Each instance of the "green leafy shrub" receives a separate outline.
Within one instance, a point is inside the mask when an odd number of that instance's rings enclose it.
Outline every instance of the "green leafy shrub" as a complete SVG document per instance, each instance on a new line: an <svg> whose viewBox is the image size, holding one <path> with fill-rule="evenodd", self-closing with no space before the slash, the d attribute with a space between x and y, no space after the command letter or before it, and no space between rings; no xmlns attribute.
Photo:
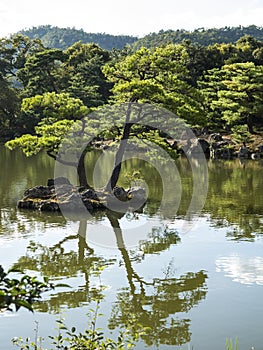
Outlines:
<svg viewBox="0 0 263 350"><path fill-rule="evenodd" d="M114 349L119 350L134 349L135 343L143 332L134 334L128 330L122 332L118 335L118 339L114 340L105 336L103 332L100 328L95 328L97 315L97 311L96 309L92 320L89 324L87 329L83 332L77 332L75 327L69 328L65 325L64 319L57 320L58 328L58 334L55 336L48 336L52 341L50 350L60 349L67 350L112 350ZM37 327L36 331L35 341L31 341L30 338L23 339L22 337L17 337L12 339L12 344L20 348L20 350L45 350L42 346L43 337L38 337L37 331L38 327Z"/></svg>
<svg viewBox="0 0 263 350"><path fill-rule="evenodd" d="M9 278L10 273L19 273L20 271L13 269L8 270L6 273L0 264L0 310L18 311L21 306L33 312L32 304L41 298L41 294L45 291L56 288L53 284L49 282L48 278L44 276L44 281L39 281L36 277L32 277L25 274L19 278Z"/></svg>
<svg viewBox="0 0 263 350"><path fill-rule="evenodd" d="M235 142L238 143L244 143L246 144L251 142L252 141L251 134L248 130L248 129L247 125L236 125L231 129L232 133L232 137Z"/></svg>

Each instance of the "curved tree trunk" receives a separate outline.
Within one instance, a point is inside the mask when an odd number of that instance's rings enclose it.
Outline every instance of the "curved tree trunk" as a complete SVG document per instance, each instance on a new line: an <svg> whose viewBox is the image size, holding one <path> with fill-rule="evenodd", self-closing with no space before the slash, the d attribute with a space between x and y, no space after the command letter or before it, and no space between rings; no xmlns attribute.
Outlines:
<svg viewBox="0 0 263 350"><path fill-rule="evenodd" d="M116 154L114 168L112 172L111 176L106 186L106 191L111 191L116 185L118 181L121 170L122 164L123 155L124 155L128 141L130 134L131 128L133 124L134 123L130 123L130 119L132 104L132 102L130 102L126 113L126 118L123 133L121 139L120 145L118 149Z"/></svg>
<svg viewBox="0 0 263 350"><path fill-rule="evenodd" d="M81 187L90 188L92 187L88 184L87 178L85 166L85 157L87 152L86 148L82 153L79 159L79 161L77 165L77 171L79 182L79 184Z"/></svg>
<svg viewBox="0 0 263 350"><path fill-rule="evenodd" d="M77 233L78 241L78 262L79 264L83 264L85 255L85 250L88 250L91 255L94 251L93 249L88 246L86 239L87 223L87 219L82 219L84 220L80 220L79 224L78 235Z"/></svg>
<svg viewBox="0 0 263 350"><path fill-rule="evenodd" d="M123 155L124 155L128 141L132 124L128 123L130 124L125 124L123 134L119 148L117 151L116 155L114 168L109 181L106 187L106 190L111 191L116 185L118 181L120 175L122 164Z"/></svg>

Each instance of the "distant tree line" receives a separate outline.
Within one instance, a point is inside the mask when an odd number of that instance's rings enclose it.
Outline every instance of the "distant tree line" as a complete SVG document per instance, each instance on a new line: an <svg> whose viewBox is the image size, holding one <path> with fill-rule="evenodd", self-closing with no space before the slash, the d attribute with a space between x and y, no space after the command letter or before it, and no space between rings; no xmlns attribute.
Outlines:
<svg viewBox="0 0 263 350"><path fill-rule="evenodd" d="M245 36L251 36L260 41L263 41L263 28L253 25L245 27L241 26L235 27L211 28L209 29L203 28L199 28L193 31L188 31L183 29L173 30L161 30L157 33L151 33L139 39L138 37L125 35L112 35L104 33L87 33L81 29L69 28L61 28L49 25L45 25L19 31L19 33L34 39L39 38L46 47L63 49L63 50L72 45L77 41L81 41L84 43L96 43L102 48L107 50L118 49L122 49L126 46L129 46L132 50L136 50L142 47L151 48L166 45L171 43L176 44L180 43L184 40L190 40L193 44L206 46L218 43L234 43L242 37Z"/></svg>
<svg viewBox="0 0 263 350"><path fill-rule="evenodd" d="M46 47L54 48L58 48L64 50L72 45L76 42L80 41L84 43L96 43L102 48L106 50L111 50L114 48L118 49L122 49L126 44L132 44L139 39L133 36L125 35L112 35L104 33L87 33L81 29L69 28L60 28L55 26L46 25L35 27L23 30L18 33L29 37L33 39L39 38Z"/></svg>
<svg viewBox="0 0 263 350"><path fill-rule="evenodd" d="M234 43L242 37L245 36L251 36L258 40L263 41L263 28L253 25L245 27L241 26L235 27L211 28L210 29L202 28L195 29L194 31L188 31L183 29L173 30L161 30L157 33L151 33L141 38L132 45L133 49L137 49L143 46L148 48L157 46L166 45L170 43L174 43L175 44L180 43L184 40L190 40L194 44L206 46L218 43Z"/></svg>

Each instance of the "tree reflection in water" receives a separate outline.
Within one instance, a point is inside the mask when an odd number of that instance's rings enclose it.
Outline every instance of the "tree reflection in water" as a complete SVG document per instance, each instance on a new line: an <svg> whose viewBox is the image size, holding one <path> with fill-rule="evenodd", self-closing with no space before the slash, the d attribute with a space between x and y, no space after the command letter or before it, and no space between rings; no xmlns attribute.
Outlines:
<svg viewBox="0 0 263 350"><path fill-rule="evenodd" d="M190 341L191 334L189 328L191 319L187 318L180 319L174 315L182 312L186 313L195 305L205 298L207 292L206 283L207 275L203 270L196 273L189 272L179 278L154 278L149 282L135 272L123 240L122 233L117 216L112 213L107 213L108 218L114 230L118 248L121 253L123 259L129 286L120 290L113 308L111 316L109 320L109 328L112 329L119 327L131 328L134 333L138 332L143 328L149 328L149 331L142 335L142 338L147 345L153 345L157 346L158 344L181 345ZM162 246L156 242L151 243L147 242L147 247L153 253L169 247L171 243L175 243L180 240L176 232L174 232L162 236ZM167 241L163 240L166 236Z"/></svg>
<svg viewBox="0 0 263 350"><path fill-rule="evenodd" d="M104 285L96 286L90 283L91 276L98 276L104 267L112 264L116 261L112 259L105 259L95 255L93 249L88 246L86 236L87 220L84 219L79 222L78 234L74 235L69 235L51 247L49 247L31 242L27 250L27 254L19 258L18 262L13 266L23 270L40 271L41 275L48 276L52 279L63 278L64 283L66 279L82 275L84 278L84 284L75 288L64 290L55 294L51 294L50 297L42 301L35 306L36 311L60 313L61 307L74 308L83 304L89 303L93 300L99 300L104 297L103 293ZM72 250L67 251L64 246L67 242L77 240L78 246L78 251Z"/></svg>
<svg viewBox="0 0 263 350"><path fill-rule="evenodd" d="M153 278L147 282L144 277L139 275L132 266L132 252L128 252L124 242L118 214L107 211L106 215L111 225L115 235L118 249L120 251L128 282L128 287L119 289L108 323L111 330L121 327L129 327L134 334L145 328L149 329L141 338L148 345L168 344L173 345L181 345L190 341L190 319L186 317L176 317L177 313L186 313L195 305L205 298L207 293L206 282L207 276L205 271L189 272L177 278L170 277L169 272L162 278ZM87 242L87 219L79 220L79 228L77 234L70 235L50 247L32 242L28 246L26 255L19 258L14 267L24 270L38 271L54 280L62 279L65 284L69 278L83 277L85 283L71 289L66 289L49 295L34 308L38 311L43 312L59 313L63 307L73 308L104 298L103 285L97 286L91 278L99 275L102 269L115 263L117 259L109 259L97 256ZM168 249L172 244L176 244L181 240L176 231L161 227L153 229L147 240L139 242L139 249L145 254L155 254ZM77 241L78 248L67 250L66 244L73 241Z"/></svg>
<svg viewBox="0 0 263 350"><path fill-rule="evenodd" d="M248 241L252 242L256 239L262 237L262 214L263 210L262 191L262 161L256 162L238 159L233 161L212 160L208 162L209 174L209 190L204 210L209 214L211 223L215 227L228 227L227 238L236 241Z"/></svg>

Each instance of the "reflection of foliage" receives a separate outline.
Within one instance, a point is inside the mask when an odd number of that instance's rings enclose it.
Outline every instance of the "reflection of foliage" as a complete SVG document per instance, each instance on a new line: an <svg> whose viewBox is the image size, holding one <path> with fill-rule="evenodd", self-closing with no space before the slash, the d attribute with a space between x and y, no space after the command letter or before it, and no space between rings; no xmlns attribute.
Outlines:
<svg viewBox="0 0 263 350"><path fill-rule="evenodd" d="M8 275L12 272L18 272L13 268L6 273L0 264L0 309L6 309L12 311L12 306L14 306L16 311L17 311L22 307L26 308L31 311L33 311L32 305L35 301L40 299L43 292L50 289L54 289L54 285L48 282L48 278L44 277L44 282L39 281L36 277L32 277L27 275L23 275L20 279L16 278L10 278Z"/></svg>
<svg viewBox="0 0 263 350"><path fill-rule="evenodd" d="M196 272L198 273L189 272L178 279L174 278L168 279L158 279L154 280L154 283L158 297L158 302L155 298L156 305L164 312L164 316L167 316L169 314L179 312L187 312L202 299L204 299L206 292L206 288L204 288L205 282L207 275L202 271Z"/></svg>
<svg viewBox="0 0 263 350"><path fill-rule="evenodd" d="M152 330L141 336L148 346L160 342L161 344L180 345L190 340L189 328L190 322L189 318L180 320L170 316L180 312L187 312L195 305L205 298L206 294L205 280L208 276L202 271L195 273L188 273L179 278L161 279L154 279L151 285L152 292L148 286L147 290L141 289L139 293L129 291L129 288L123 288L119 294L109 322L109 327L113 329L119 325L123 327L128 327L128 323L133 318L133 330L137 330L138 325Z"/></svg>
<svg viewBox="0 0 263 350"><path fill-rule="evenodd" d="M254 241L257 235L259 235L263 233L262 229L262 225L260 222L260 218L256 216L253 216L249 217L246 215L241 215L239 218L239 225L231 225L228 230L226 236L232 240L239 241L239 240Z"/></svg>
<svg viewBox="0 0 263 350"><path fill-rule="evenodd" d="M123 259L126 271L127 279L129 284L129 288L122 288L115 303L109 323L109 328L114 330L117 326L131 329L134 334L138 333L139 329L151 329L141 337L147 345L158 344L180 345L190 340L190 335L189 331L190 319L179 320L171 316L180 312L187 312L201 300L205 298L207 290L206 283L207 276L202 270L196 273L190 272L178 278L170 278L171 272L171 262L168 266L164 278L154 278L149 282L145 281L133 268L128 252L125 247L120 226L117 216L113 213L107 212L108 218L114 230L118 247ZM178 242L179 238L175 231L170 230L167 228L153 229L151 237L153 241L150 243L149 247L153 253L169 248L170 244L174 244Z"/></svg>
<svg viewBox="0 0 263 350"><path fill-rule="evenodd" d="M149 254L158 253L167 249L173 244L178 244L176 243L180 242L180 238L178 234L175 230L171 230L166 227L165 228L161 227L155 227L154 229L153 227L151 234L148 235L148 240L140 242L139 247L144 253L145 254Z"/></svg>
<svg viewBox="0 0 263 350"><path fill-rule="evenodd" d="M64 291L51 296L37 305L37 309L44 312L50 311L59 312L61 306L67 305L69 308L77 307L81 304L89 302L95 298L98 300L103 298L103 293L104 286L97 287L92 285L90 279L93 277L98 277L105 266L107 266L113 262L113 260L108 260L95 256L92 249L88 247L85 237L86 233L86 220L80 222L79 230L78 234L65 237L64 239L53 246L49 247L31 242L28 248L26 255L20 258L14 267L25 270L41 271L42 274L49 276L53 279L75 277L82 273L85 280L84 285L80 286L69 291ZM62 245L70 240L77 240L78 244L78 252L71 250L67 251Z"/></svg>
<svg viewBox="0 0 263 350"><path fill-rule="evenodd" d="M82 305L90 303L93 299L100 300L104 298L103 290L104 291L106 287L101 285L102 286L95 286L83 285L85 286L80 286L76 289L69 291L65 291L58 293L50 295L48 299L41 301L35 305L35 309L41 312L51 312L56 313L60 312L61 308L66 306L66 308L76 308Z"/></svg>
<svg viewBox="0 0 263 350"><path fill-rule="evenodd" d="M22 256L14 266L14 267L18 267L21 269L28 269L38 271L40 270L42 274L48 275L53 277L70 276L76 276L80 269L84 264L87 270L92 269L95 267L99 260L99 258L94 256L90 256L84 259L84 261L78 262L78 254L74 251L66 252L63 247L49 247L38 244L31 242L28 248L28 252L26 256Z"/></svg>
<svg viewBox="0 0 263 350"><path fill-rule="evenodd" d="M37 157L27 158L20 152L11 152L3 146L0 147L0 160L2 173L8 174L8 176L1 176L0 199L0 207L4 208L11 205L13 208L18 199L22 197L24 190L37 184L45 184L48 178L54 174L53 162L49 157L42 153ZM19 169L19 171L14 171L14 169Z"/></svg>
<svg viewBox="0 0 263 350"><path fill-rule="evenodd" d="M255 236L262 234L262 223L261 219L263 210L261 195L262 191L262 165L258 162L250 162L242 164L238 161L219 161L209 162L209 191L205 207L205 211L209 212L216 226L221 227L225 227L230 224L233 228L228 233L228 237L238 240L254 240Z"/></svg>
<svg viewBox="0 0 263 350"><path fill-rule="evenodd" d="M138 170L134 171L130 173L128 172L125 173L124 176L126 180L125 182L126 182L129 188L131 188L133 186L139 186L141 181L142 181L141 172Z"/></svg>
<svg viewBox="0 0 263 350"><path fill-rule="evenodd" d="M35 307L40 311L45 312L49 311L58 312L61 306L66 305L71 308L77 307L81 304L89 302L94 298L99 299L103 298L102 292L105 287L101 286L100 288L90 285L90 280L91 276L98 276L103 267L111 263L104 259L97 257L92 254L85 256L81 260L81 255L72 250L67 252L62 248L57 246L49 248L45 246L35 244L32 242L28 249L29 253L25 256L21 257L15 265L20 268L38 271L53 278L66 277L66 278L76 276L80 273L82 273L85 279L84 285L80 286L73 290L60 292L50 296L49 299L42 301Z"/></svg>

